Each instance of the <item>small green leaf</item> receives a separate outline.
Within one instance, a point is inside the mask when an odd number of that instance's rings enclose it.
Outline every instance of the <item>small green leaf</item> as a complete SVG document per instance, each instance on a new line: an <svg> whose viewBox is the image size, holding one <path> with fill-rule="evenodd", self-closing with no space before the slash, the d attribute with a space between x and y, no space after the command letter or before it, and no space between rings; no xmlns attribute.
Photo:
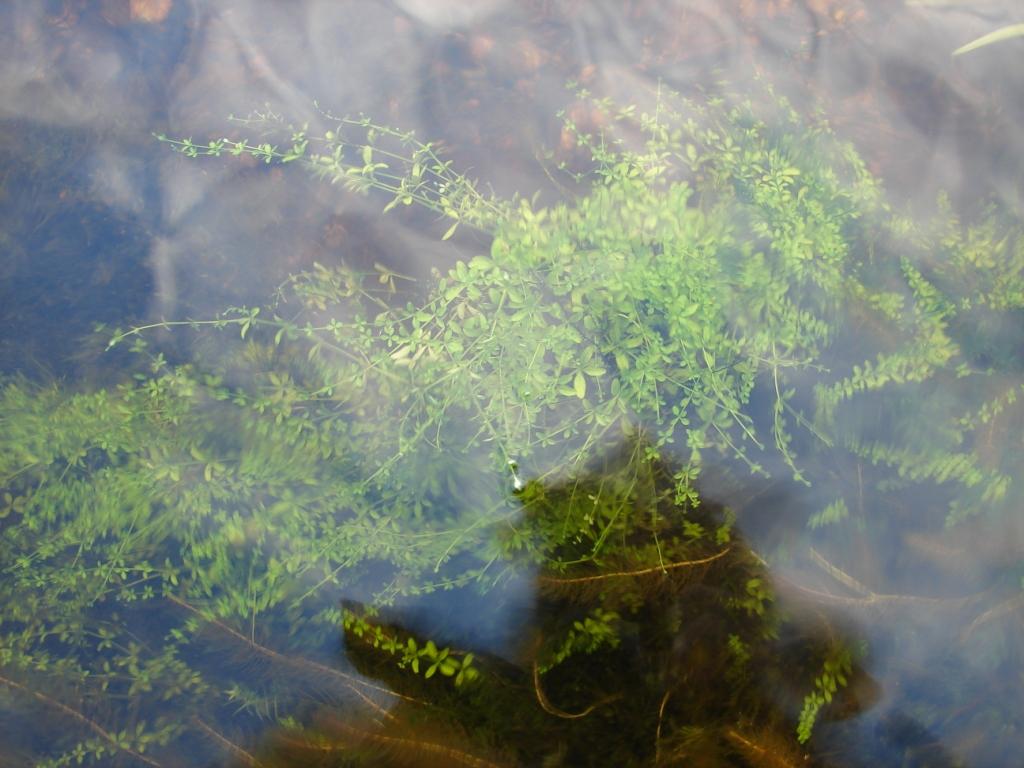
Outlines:
<svg viewBox="0 0 1024 768"><path fill-rule="evenodd" d="M582 400L586 397L587 385L585 376L581 371L577 371L574 380L574 390L577 397Z"/></svg>

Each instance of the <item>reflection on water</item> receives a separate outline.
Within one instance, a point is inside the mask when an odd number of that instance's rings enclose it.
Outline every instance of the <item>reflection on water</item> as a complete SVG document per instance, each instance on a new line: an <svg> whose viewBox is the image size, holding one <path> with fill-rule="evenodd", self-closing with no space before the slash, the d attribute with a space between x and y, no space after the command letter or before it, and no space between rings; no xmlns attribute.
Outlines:
<svg viewBox="0 0 1024 768"><path fill-rule="evenodd" d="M13 0L0 9L0 319L0 365L8 376L0 419L0 634L0 762L6 765L499 765L1011 765L1021 752L1023 521L1014 489L1020 479L1022 290L1020 41L1007 41L952 59L955 47L1018 19L1015 3L800 0L327 1ZM333 125L325 113L363 114L437 142L456 168L502 199L537 194L534 209L586 195L588 184L558 170L587 171L591 153L578 136L604 130L638 150L643 133L564 85L653 111L664 88L732 102L765 95L762 75L789 98L806 126L820 109L888 189L882 202L848 175L827 202L856 198L852 212L807 214L811 280L787 286L819 321L764 319L793 358L758 340L761 357L729 344L756 337L754 301L722 308L706 295L700 321L728 328L693 364L707 375L685 400L695 424L727 401L722 351L755 357L750 389L734 388L745 417L762 438L768 478L745 469L741 454L677 424L668 444L656 432L680 413L629 413L643 428L594 441L577 425L642 358L606 320L628 315L667 343L673 334L672 296L649 296L624 264L620 282L638 298L627 312L598 312L609 283L580 267L655 254L650 281L676 285L670 238L620 237L610 258L598 232L572 243L596 253L566 274L590 293L534 293L564 308L582 304L601 321L567 342L576 315L548 316L551 349L565 345L563 392L540 405L555 428L543 441L528 413L544 382L527 380L537 354L503 298L478 320L445 288L446 322L467 330L465 349L502 349L471 399L481 357L462 356L456 385L440 357L393 346L360 380L323 345L308 351L301 324L344 323L339 349L374 356L372 320L380 308L419 305L456 260L505 253L468 225L443 242L448 223L416 205L379 213L388 199L310 180L294 166L252 160L184 162L150 135L222 137L228 117L267 108L319 136ZM110 327L204 318L246 304L279 314L280 339L237 309L219 336L152 331L146 357L104 351ZM860 302L833 306L820 294L831 224L838 220L846 282ZM408 359L434 387L397 386L379 371ZM778 187L811 183L817 148L788 146L801 167ZM680 207L710 217L694 237L717 238L710 196ZM700 496L679 491L695 451L701 453ZM780 234L724 218L760 248ZM496 424L524 448L510 456L480 425ZM772 448L776 405L796 437ZM673 381L651 379L656 402L671 402ZM717 275L692 268L691 297ZM462 416L423 418L438 401ZM704 184L727 166L692 166ZM793 386L795 396L775 391L769 369ZM727 177L745 206L742 174ZM493 401L510 390L527 405ZM112 389L135 374L136 389ZM786 465L795 454L804 483Z"/></svg>

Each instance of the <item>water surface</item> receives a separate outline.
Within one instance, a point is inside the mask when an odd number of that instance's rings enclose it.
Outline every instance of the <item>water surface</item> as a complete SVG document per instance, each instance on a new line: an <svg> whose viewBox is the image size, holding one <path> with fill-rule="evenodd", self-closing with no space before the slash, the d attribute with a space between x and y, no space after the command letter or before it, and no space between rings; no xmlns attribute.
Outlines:
<svg viewBox="0 0 1024 768"><path fill-rule="evenodd" d="M594 572L552 570L545 560L513 558L469 581L447 556L475 535L489 557L518 534L555 560L581 556L570 540L544 540L547 520L579 514L579 499L612 494L630 476L624 504L665 513L669 523L641 523L630 535L686 538L665 495L689 452L669 448L640 485L634 475L645 427L611 441L572 474L557 466L558 442L511 472L491 442L453 468L402 459L394 486L425 485L426 509L407 530L381 499L357 534L387 553L355 574L314 563L296 577L302 599L283 603L253 587L244 612L227 605L237 594L155 580L153 594L84 596L65 584L79 618L55 617L27 656L23 638L39 630L21 617L0 624L0 762L12 765L72 765L78 752L97 765L622 765L1010 765L1021 752L1022 521L1013 490L1020 481L1021 304L1010 299L1003 307L964 308L949 325L969 375L936 377L908 396L900 411L918 419L907 436L871 398L844 415L866 440L946 444L945 419L1005 394L1005 406L962 440L980 471L1004 473L1011 490L977 515L947 514L959 491L956 472L894 471L855 452L802 446L809 485L796 481L778 456L764 476L743 475L734 459L708 457L699 487L705 503L689 522L711 532L736 520L729 543L679 544L698 573L614 549ZM893 207L931 236L992 215L1007 234L999 249L981 246L976 261L1019 258L1023 42L1013 39L953 58L953 49L992 30L1023 21L1013 3L691 0L229 2L190 0L13 0L0 11L0 319L0 365L8 379L88 393L128 379L141 368L123 347L105 349L113 328L216 316L226 308L261 305L291 276L318 265L380 275L378 302L415 302L457 261L492 252L491 234L465 227L445 241L446 221L413 205L381 213L387 198L317 181L298 167L231 158L188 160L155 140L154 133L205 141L247 135L228 115L275 114L315 132L331 129L330 115L361 115L439 143L446 160L500 198L531 197L536 208L584 196L588 187L558 170L584 168L587 159L562 117L589 132L604 125L602 113L565 83L648 110L664 88L709 101L763 100L769 82L808 126L823 113L839 138L853 143ZM40 595L91 549L69 541L43 566L20 561L47 548L22 531L28 514L12 500L39 493L12 472L0 481L12 499L4 518L3 600L31 604L14 575L38 566ZM187 329L151 331L151 350L200 370L250 354L235 376L295 361L249 350L234 330L194 343ZM432 581L402 582L388 558L400 547L429 553L448 529L420 526L446 499L452 520L480 519L441 547ZM252 530L244 507L224 573L257 573L282 552L290 531ZM808 743L796 742L797 721L826 659L847 658L842 689L822 709ZM897 335L891 327L855 319L829 353L834 370L850 367ZM942 283L942 253L923 252L908 242L882 242L861 255L887 281L902 257ZM452 685L458 666L426 678L380 637L444 649L480 676ZM200 530L208 524L201 472L175 481ZM297 469L252 504L271 510L310 485ZM729 677L741 644L753 659L749 679ZM565 646L570 663L550 663L560 641L588 633L589 640ZM156 535L140 549L158 567L165 554ZM337 471L315 476L325 489L351 469L339 458ZM371 416L345 424L358 436L375 433ZM78 632L91 638L88 653L65 650ZM77 532L100 551L107 530ZM770 419L770 406L753 399L754 417ZM456 423L446 439L471 443ZM408 451L430 453L430 434ZM371 448L353 466L375 462Z"/></svg>

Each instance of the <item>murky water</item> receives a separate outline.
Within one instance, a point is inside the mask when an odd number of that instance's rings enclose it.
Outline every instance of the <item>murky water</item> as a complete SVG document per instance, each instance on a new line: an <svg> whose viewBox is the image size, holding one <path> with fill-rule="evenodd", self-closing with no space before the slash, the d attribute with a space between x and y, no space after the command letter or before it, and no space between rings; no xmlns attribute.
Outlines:
<svg viewBox="0 0 1024 768"><path fill-rule="evenodd" d="M1008 766L1024 755L1024 518L1020 509L1024 294L1021 180L1024 176L1024 42L1015 37L954 57L956 47L1024 19L1016 2L849 0L336 0L281 2L174 0L9 0L0 11L0 361L7 388L0 415L0 765L471 765ZM507 229L465 226L443 239L450 222L416 204L383 210L390 198L311 178L297 163L263 163L250 157L184 158L154 137L260 140L260 126L227 120L259 111L320 137L347 114L415 133L494 199L530 198L533 210L587 197L589 154L566 123L639 151L642 130L612 123L600 98L654 112L673 90L704 104L790 101L795 115L778 144L825 119L840 141L850 141L885 193L860 204L837 230L850 249L848 277L877 298L821 313L835 324L807 367L771 350L730 428L761 430L752 473L743 452L707 445L693 501L679 495L698 440L680 421L671 443L657 437L671 410L615 420L615 430L582 431L642 357L600 322L565 342L575 306L604 302L572 285L607 286L576 262L561 294L552 268L549 349L569 349L561 397L542 417L529 411L543 385L518 374L546 357L524 314L505 327L497 320L531 302L527 283L492 303L466 347L497 351L484 376L469 354L447 368L428 342L452 338L440 324L379 359L358 341L385 308L452 305L445 323L472 325L472 302L462 302L457 262L485 254L498 265L469 273L500 287L518 247ZM889 379L852 385L823 436L814 399L868 359ZM114 328L222 318L229 328L151 327L146 359L107 344ZM675 278L658 268L671 249L643 226L617 242L627 260L653 254L651 282ZM669 298L636 294L636 316L666 339L672 335ZM661 403L693 402L698 385L662 379L651 385ZM780 190L820 165L811 142L786 149L802 163ZM802 436L773 448L773 409L788 403L787 424ZM738 306L721 311L731 339L756 335ZM341 376L343 352L365 363L364 392ZM705 348L699 387L730 387ZM409 357L410 380L372 377ZM305 324L323 323L326 342L308 351ZM276 327L237 324L256 305ZM715 208L708 196L679 206L689 216ZM770 380L788 366L793 400ZM601 250L596 227L573 246ZM333 279L337 294L318 303L315 292ZM137 399L112 393L133 380ZM929 332L930 347L900 346Z"/></svg>

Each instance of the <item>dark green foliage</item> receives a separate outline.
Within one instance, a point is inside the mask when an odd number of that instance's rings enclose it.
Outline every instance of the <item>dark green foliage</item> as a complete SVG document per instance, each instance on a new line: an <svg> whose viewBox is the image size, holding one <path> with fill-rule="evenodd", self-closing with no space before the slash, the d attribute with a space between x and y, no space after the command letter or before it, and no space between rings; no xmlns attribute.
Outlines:
<svg viewBox="0 0 1024 768"><path fill-rule="evenodd" d="M453 765L624 765L679 764L778 766L806 763L792 734L803 693L800 678L790 678L797 657L804 666L826 670L799 720L805 736L820 712L847 717L868 703L846 694L847 677L863 676L847 647L838 643L833 628L777 606L761 562L731 530L726 511L706 501L695 511L674 505L674 471L635 439L591 463L581 475L545 488L533 483L522 494L526 523L550 533L567 517L587 516L602 505L619 511L611 538L630 543L612 548L619 562L577 561L570 572L553 560L532 578L539 600L514 662L435 648L434 642L418 643L382 613L351 608L345 622L348 652L363 672L394 687L405 696L381 723L353 725L325 711L305 728L282 732L292 749L276 748L274 765L288 765L313 744L353 759L357 765L445 765L432 753L443 743L450 750L443 758ZM423 657L472 659L477 675L458 689L425 673ZM649 545L656 530L663 554L676 559L660 560Z"/></svg>

